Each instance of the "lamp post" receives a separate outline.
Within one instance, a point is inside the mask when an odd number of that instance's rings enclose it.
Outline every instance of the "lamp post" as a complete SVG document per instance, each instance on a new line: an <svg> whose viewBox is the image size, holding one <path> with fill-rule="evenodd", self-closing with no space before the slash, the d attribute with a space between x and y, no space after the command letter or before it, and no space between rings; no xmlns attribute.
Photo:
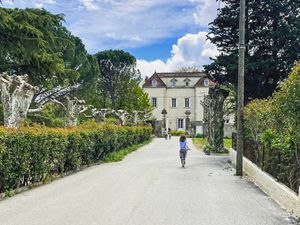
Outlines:
<svg viewBox="0 0 300 225"><path fill-rule="evenodd" d="M245 69L245 16L245 4L246 0L240 0L240 10L239 33L239 56L238 79L238 90L237 113L237 148L236 171L236 175L241 176L243 176L243 162L244 140L243 118L244 104L244 91Z"/></svg>
<svg viewBox="0 0 300 225"><path fill-rule="evenodd" d="M189 118L191 114L191 113L188 109L185 113L186 117L186 130L188 133L189 135L190 133L190 118Z"/></svg>
<svg viewBox="0 0 300 225"><path fill-rule="evenodd" d="M162 130L162 134L165 135L167 131L166 128L167 127L166 124L166 117L167 113L166 109L163 109L161 113L162 115L162 123L163 129Z"/></svg>

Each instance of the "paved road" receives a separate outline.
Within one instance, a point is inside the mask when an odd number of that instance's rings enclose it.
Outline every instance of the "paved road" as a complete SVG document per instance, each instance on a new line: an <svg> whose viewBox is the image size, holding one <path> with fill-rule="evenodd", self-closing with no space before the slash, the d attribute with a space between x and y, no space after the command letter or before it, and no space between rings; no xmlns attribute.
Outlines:
<svg viewBox="0 0 300 225"><path fill-rule="evenodd" d="M279 225L298 224L289 215L254 185L246 179L233 176L234 172L229 166L227 156L205 156L192 146L188 156L186 169L180 168L178 156L177 137L169 141L157 138L150 144L128 156L124 161L92 167L76 174L56 181L52 183L18 195L0 202L0 225L7 225Z"/></svg>

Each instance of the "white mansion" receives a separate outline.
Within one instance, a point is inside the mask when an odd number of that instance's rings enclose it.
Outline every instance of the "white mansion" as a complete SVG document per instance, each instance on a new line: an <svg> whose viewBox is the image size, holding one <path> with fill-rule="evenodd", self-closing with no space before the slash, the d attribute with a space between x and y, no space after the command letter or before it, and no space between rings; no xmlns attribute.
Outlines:
<svg viewBox="0 0 300 225"><path fill-rule="evenodd" d="M204 109L200 102L204 99L204 95L208 95L209 88L215 85L213 82L208 79L206 74L202 72L177 72L173 73L155 73L149 78L146 77L143 87L144 91L148 94L153 107L153 115L156 120L156 128L158 133L161 128L164 115L166 118L166 123L165 127L174 130L187 130L187 125L186 121L189 121L190 131L193 133L203 133L203 113ZM163 109L166 114L162 113Z"/></svg>

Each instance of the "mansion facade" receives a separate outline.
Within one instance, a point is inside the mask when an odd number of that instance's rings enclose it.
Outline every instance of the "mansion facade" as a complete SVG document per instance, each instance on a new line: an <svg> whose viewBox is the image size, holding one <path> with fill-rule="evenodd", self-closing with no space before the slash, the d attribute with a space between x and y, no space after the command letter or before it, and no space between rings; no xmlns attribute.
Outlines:
<svg viewBox="0 0 300 225"><path fill-rule="evenodd" d="M199 133L202 134L203 130L204 109L200 102L204 100L204 96L208 94L209 88L215 85L212 81L208 79L206 74L202 72L186 72L164 73L155 73L149 78L146 77L143 87L144 91L148 94L153 108L154 126L156 133L160 133L162 130L166 129L187 131L193 134Z"/></svg>

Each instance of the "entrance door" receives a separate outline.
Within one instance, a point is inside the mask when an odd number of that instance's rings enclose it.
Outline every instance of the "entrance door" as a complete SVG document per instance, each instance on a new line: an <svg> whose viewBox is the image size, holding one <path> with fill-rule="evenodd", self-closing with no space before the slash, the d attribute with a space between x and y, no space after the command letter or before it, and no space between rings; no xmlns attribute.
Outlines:
<svg viewBox="0 0 300 225"><path fill-rule="evenodd" d="M177 119L177 130L184 130L184 119Z"/></svg>

